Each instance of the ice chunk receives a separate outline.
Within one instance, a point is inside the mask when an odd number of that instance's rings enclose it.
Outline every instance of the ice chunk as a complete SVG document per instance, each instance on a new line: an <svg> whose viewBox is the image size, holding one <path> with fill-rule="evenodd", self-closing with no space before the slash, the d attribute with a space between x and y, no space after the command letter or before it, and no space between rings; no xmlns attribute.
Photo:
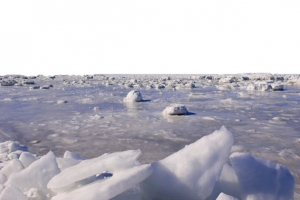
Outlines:
<svg viewBox="0 0 300 200"><path fill-rule="evenodd" d="M63 157L66 158L71 158L77 160L84 160L86 159L77 154L69 151L67 151L65 152Z"/></svg>
<svg viewBox="0 0 300 200"><path fill-rule="evenodd" d="M220 193L220 194L216 200L238 200L238 199L226 194L222 193Z"/></svg>
<svg viewBox="0 0 300 200"><path fill-rule="evenodd" d="M220 130L216 131L209 135L203 137L194 143L191 144L179 151L160 161L153 163L153 174L141 184L142 191L145 198L154 199L170 199L174 200L179 199L205 199L210 195L216 182L220 176L223 165L227 161L233 142L233 135L223 127Z"/></svg>
<svg viewBox="0 0 300 200"><path fill-rule="evenodd" d="M60 172L60 171L57 164L55 155L51 151L44 156L43 156L38 160L34 162L26 168L23 170L15 173L11 175L6 184L9 185L9 184L17 186L17 187L23 191L27 191L31 188L36 188L46 192L47 194L47 184L52 177Z"/></svg>
<svg viewBox="0 0 300 200"><path fill-rule="evenodd" d="M24 152L20 150L18 150L13 152L12 152L7 155L7 158L10 160L15 159L19 159L20 155Z"/></svg>
<svg viewBox="0 0 300 200"><path fill-rule="evenodd" d="M284 90L284 86L280 84L272 84L271 86L273 91L283 91Z"/></svg>
<svg viewBox="0 0 300 200"><path fill-rule="evenodd" d="M2 173L8 177L12 174L21 170L25 168L24 167L21 162L17 159L12 159L14 160L10 160L1 170L0 173Z"/></svg>
<svg viewBox="0 0 300 200"><path fill-rule="evenodd" d="M28 148L25 146L20 144L19 142L15 141L5 141L7 142L0 143L0 153L9 153L19 150L24 151L28 151Z"/></svg>
<svg viewBox="0 0 300 200"><path fill-rule="evenodd" d="M168 115L184 115L188 114L188 111L186 107L182 104L171 104L171 105L166 107L163 112L163 114Z"/></svg>
<svg viewBox="0 0 300 200"><path fill-rule="evenodd" d="M5 188L0 195L0 199L3 200L28 200L27 196L21 191L16 187L14 186L9 186L5 187Z"/></svg>
<svg viewBox="0 0 300 200"><path fill-rule="evenodd" d="M68 101L66 100L59 100L58 99L57 104L61 104L68 103Z"/></svg>
<svg viewBox="0 0 300 200"><path fill-rule="evenodd" d="M58 167L59 167L61 171L65 170L65 169L78 164L82 161L80 160L76 160L72 158L57 158Z"/></svg>
<svg viewBox="0 0 300 200"><path fill-rule="evenodd" d="M124 101L127 102L138 102L142 101L142 96L140 92L136 90L134 90L130 91L127 95L125 99L124 97Z"/></svg>
<svg viewBox="0 0 300 200"><path fill-rule="evenodd" d="M68 193L60 194L52 198L52 200L64 200L68 199L77 200L83 200L81 199L88 200L107 200L112 198L131 188L137 184L144 180L151 175L152 171L151 165L140 165L142 166L137 166L124 170L116 171L111 178L100 180L82 187L78 189L72 191Z"/></svg>
<svg viewBox="0 0 300 200"><path fill-rule="evenodd" d="M48 184L48 188L54 189L62 188L67 186L71 184L108 170L114 173L115 170L124 169L132 167L136 165L136 159L140 156L141 152L140 150L127 150L129 151L117 152L113 153L104 155L93 159L83 161L78 164L68 168L63 171L51 179Z"/></svg>
<svg viewBox="0 0 300 200"><path fill-rule="evenodd" d="M271 161L256 157L251 155L247 153L233 153L230 157L231 162L234 170L238 178L240 189L241 195L241 199L251 199L264 200L262 199L286 200L293 199L294 191L294 178L286 167L282 165L271 162Z"/></svg>
<svg viewBox="0 0 300 200"><path fill-rule="evenodd" d="M20 155L19 159L22 163L25 168L26 168L32 163L37 160L37 157L34 155L28 152L24 152Z"/></svg>
<svg viewBox="0 0 300 200"><path fill-rule="evenodd" d="M231 165L227 163L225 163L222 169L222 171L219 179L216 183L212 193L209 198L205 199L208 200L215 200L219 195L222 192L235 197L237 198L241 198L240 197L239 185L237 177Z"/></svg>

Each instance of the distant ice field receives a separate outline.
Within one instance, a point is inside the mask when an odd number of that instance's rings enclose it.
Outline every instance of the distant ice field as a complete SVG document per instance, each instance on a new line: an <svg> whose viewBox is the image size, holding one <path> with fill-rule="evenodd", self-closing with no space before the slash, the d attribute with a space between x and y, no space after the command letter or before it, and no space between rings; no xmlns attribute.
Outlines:
<svg viewBox="0 0 300 200"><path fill-rule="evenodd" d="M246 152L284 165L289 169L295 180L295 199L300 198L300 82L299 75L243 74L236 75L100 75L78 76L44 76L28 77L12 75L0 76L0 143L9 140L18 141L28 147L28 151L39 156L47 154L51 150L57 156L62 156L67 149L86 158L93 158L103 154L132 149L140 149L142 154L139 160L142 164L155 162L168 156L200 138L217 130L223 125L234 134L234 145L231 152ZM172 104L183 104L188 110L188 115L172 116L163 114L163 109ZM131 90L136 90L141 93L143 100L139 102L129 102L123 100Z"/></svg>

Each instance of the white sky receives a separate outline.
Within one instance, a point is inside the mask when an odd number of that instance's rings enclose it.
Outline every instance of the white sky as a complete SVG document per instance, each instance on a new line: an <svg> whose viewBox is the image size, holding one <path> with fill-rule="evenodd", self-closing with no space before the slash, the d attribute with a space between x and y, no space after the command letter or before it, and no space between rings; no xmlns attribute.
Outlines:
<svg viewBox="0 0 300 200"><path fill-rule="evenodd" d="M0 0L0 75L7 74L15 74L34 75L114 73L123 74L141 73L172 74L237 73L252 72L287 73L300 73L300 0L200 0L55 0Z"/></svg>

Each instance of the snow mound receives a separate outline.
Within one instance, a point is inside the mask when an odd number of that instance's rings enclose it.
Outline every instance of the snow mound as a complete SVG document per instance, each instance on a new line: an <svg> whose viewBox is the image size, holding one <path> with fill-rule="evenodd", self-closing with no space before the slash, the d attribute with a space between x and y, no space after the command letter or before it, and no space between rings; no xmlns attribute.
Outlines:
<svg viewBox="0 0 300 200"><path fill-rule="evenodd" d="M172 104L168 106L164 109L163 114L168 115L184 115L188 114L188 111L186 107L182 104Z"/></svg>
<svg viewBox="0 0 300 200"><path fill-rule="evenodd" d="M142 97L141 93L140 92L136 90L134 90L130 91L127 95L125 99L124 97L124 101L127 102L141 102L143 100Z"/></svg>

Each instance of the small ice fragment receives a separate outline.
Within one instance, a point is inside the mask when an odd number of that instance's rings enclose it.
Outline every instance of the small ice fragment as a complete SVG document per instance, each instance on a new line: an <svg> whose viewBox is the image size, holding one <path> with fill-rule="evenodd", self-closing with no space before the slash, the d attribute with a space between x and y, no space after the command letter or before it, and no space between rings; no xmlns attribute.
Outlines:
<svg viewBox="0 0 300 200"><path fill-rule="evenodd" d="M284 86L280 84L272 84L271 86L273 91L283 91L284 90Z"/></svg>
<svg viewBox="0 0 300 200"><path fill-rule="evenodd" d="M93 110L95 111L100 110L100 107L94 107Z"/></svg>
<svg viewBox="0 0 300 200"><path fill-rule="evenodd" d="M64 154L63 158L71 158L77 160L85 160L85 158L80 156L80 155L77 154L73 152L68 151L67 150Z"/></svg>
<svg viewBox="0 0 300 200"><path fill-rule="evenodd" d="M210 121L215 121L215 119L211 117L202 117L202 119Z"/></svg>
<svg viewBox="0 0 300 200"><path fill-rule="evenodd" d="M4 98L3 101L8 101L6 102L10 101L14 101L10 98Z"/></svg>
<svg viewBox="0 0 300 200"><path fill-rule="evenodd" d="M34 86L29 87L29 89L33 90L34 89L40 89L40 86L36 85Z"/></svg>
<svg viewBox="0 0 300 200"><path fill-rule="evenodd" d="M59 100L58 99L57 104L63 104L68 102L65 100Z"/></svg>
<svg viewBox="0 0 300 200"><path fill-rule="evenodd" d="M184 115L188 114L188 111L186 107L182 104L172 104L168 106L164 109L163 114L170 115Z"/></svg>
<svg viewBox="0 0 300 200"><path fill-rule="evenodd" d="M220 194L216 200L238 200L238 199L229 195L222 193L220 193Z"/></svg>
<svg viewBox="0 0 300 200"><path fill-rule="evenodd" d="M41 87L39 88L41 89L49 89L49 86L43 86Z"/></svg>

